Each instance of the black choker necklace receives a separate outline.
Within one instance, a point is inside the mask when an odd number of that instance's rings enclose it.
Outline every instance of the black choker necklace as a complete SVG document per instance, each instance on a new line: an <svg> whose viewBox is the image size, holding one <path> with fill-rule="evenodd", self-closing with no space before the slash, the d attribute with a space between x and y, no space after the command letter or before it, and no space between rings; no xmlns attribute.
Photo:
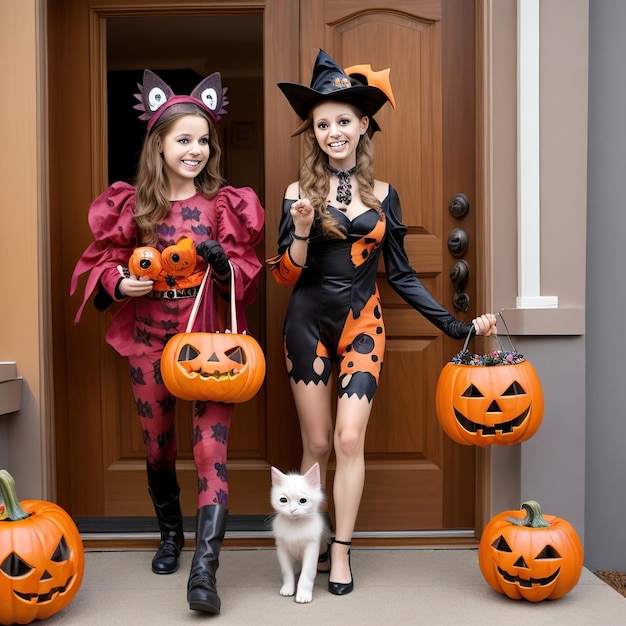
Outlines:
<svg viewBox="0 0 626 626"><path fill-rule="evenodd" d="M337 202L349 205L352 199L350 176L355 173L357 169L356 165L348 170L340 170L335 168L328 164L326 164L327 169L338 177L339 181L337 189L337 194L336 198Z"/></svg>

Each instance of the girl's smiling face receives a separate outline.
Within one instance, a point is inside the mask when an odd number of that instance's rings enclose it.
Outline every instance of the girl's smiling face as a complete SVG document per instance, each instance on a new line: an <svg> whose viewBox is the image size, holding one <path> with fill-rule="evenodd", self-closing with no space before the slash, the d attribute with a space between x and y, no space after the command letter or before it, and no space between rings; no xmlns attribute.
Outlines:
<svg viewBox="0 0 626 626"><path fill-rule="evenodd" d="M356 108L349 104L331 100L322 103L313 108L312 122L316 139L321 149L328 155L330 165L339 169L349 169L356 164L356 150L360 137L366 132L369 125L369 120L367 116L363 116Z"/></svg>
<svg viewBox="0 0 626 626"><path fill-rule="evenodd" d="M164 164L164 169L171 189L188 188L194 190L193 181L206 165L210 154L209 139L209 124L202 116L190 114L178 119L163 137L161 147Z"/></svg>

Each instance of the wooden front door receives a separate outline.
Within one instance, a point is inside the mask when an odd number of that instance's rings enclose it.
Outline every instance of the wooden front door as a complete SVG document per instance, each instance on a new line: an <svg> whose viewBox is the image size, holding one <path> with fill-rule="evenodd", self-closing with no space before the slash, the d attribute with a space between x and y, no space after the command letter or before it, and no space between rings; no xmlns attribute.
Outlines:
<svg viewBox="0 0 626 626"><path fill-rule="evenodd" d="M298 174L299 142L289 136L298 121L275 84L283 79L308 83L316 51L322 47L345 66L367 61L375 70L390 66L397 111L386 105L376 118L384 131L376 136L376 177L391 182L399 191L408 232L406 247L413 264L425 284L447 308L452 308L453 289L447 274L454 261L445 247L449 230L460 224L448 214L448 200L459 191L475 198L474 77L474 2L470 0L345 0L270 0L253 4L235 0L199 5L149 0L49 0L51 201L53 290L57 489L59 502L75 516L152 516L146 489L144 450L130 392L126 363L103 342L110 313L99 313L88 304L79 326L72 323L80 299L67 297L73 266L91 238L85 221L90 201L108 185L114 129L108 127L110 112L107 45L112 31L130 33L126 52L131 70L188 68L190 51L185 19L246 19L245 27L260 28L260 43L231 41L228 69L216 65L216 41L207 40L204 75L217 70L236 84L253 56L264 59L256 90L254 77L243 79L238 102L230 91L232 117L225 118L223 139L228 176L233 184L254 186L266 207L266 236L259 257L273 255L283 190ZM474 528L474 450L451 443L436 424L433 393L441 366L461 346L447 339L393 294L381 273L380 284L388 332L387 355L366 441L367 469L366 486L357 526L358 531L432 530ZM282 351L282 320L289 294L265 273L256 303L248 311L253 330L265 348L268 370L265 386L256 399L236 408L229 446L230 509L232 514L267 515L270 465L297 470L301 452L298 424L285 373ZM194 514L196 498L188 404L180 403L177 421L181 450L178 464L185 515ZM172 43L161 56L131 46L136 28L161 28L168 19ZM472 238L474 212L462 224ZM473 276L466 289L473 304L476 284ZM132 93L118 95L133 107ZM224 25L236 36L236 21ZM467 261L474 264L471 246ZM469 321L471 312L459 315ZM262 101L261 117L255 122Z"/></svg>

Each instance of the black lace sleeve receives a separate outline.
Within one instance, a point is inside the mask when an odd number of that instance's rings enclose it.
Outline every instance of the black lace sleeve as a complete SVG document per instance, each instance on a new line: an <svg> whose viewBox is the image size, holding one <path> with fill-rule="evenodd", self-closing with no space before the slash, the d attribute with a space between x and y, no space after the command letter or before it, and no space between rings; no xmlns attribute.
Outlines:
<svg viewBox="0 0 626 626"><path fill-rule="evenodd" d="M418 278L415 271L410 265L404 246L404 238L406 234L406 227L402 222L400 202L396 191L390 184L388 196L383 203L383 208L387 221L387 231L383 246L383 253L387 278L390 285L404 300L444 333L452 338L461 339L466 337L470 331L471 325L457 319L441 305L437 301Z"/></svg>

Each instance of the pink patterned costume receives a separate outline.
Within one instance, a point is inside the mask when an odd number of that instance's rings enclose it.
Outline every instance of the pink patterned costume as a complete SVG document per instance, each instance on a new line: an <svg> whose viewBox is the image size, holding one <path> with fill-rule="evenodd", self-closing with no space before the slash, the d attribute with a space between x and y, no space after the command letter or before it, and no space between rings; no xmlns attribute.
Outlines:
<svg viewBox="0 0 626 626"><path fill-rule="evenodd" d="M107 341L120 355L129 357L132 387L147 450L148 465L158 471L174 469L177 453L177 439L174 427L175 398L164 387L160 374L160 359L163 348L172 335L185 331L194 297L167 299L153 291L146 296L128 298L114 315L106 336ZM264 212L256 195L252 189L224 186L212 200L199 193L185 200L172 201L169 216L157 226L158 242L155 246L160 251L187 235L197 245L206 240L216 240L221 244L233 267L240 329L246 329L243 307L251 302L256 294L258 274L262 266L253 248L262 240ZM88 299L100 285L112 299L119 299L116 287L121 277L117 266L126 267L134 248L139 246L134 218L135 196L134 186L119 182L112 185L92 203L89 213L89 224L95 239L79 260L72 276L71 293L75 292L80 274L89 272L83 301L75 318L77 323ZM198 473L198 508L211 503L228 507L228 485L226 471L227 442L233 405L209 402L195 402L193 414L193 454ZM212 331L224 329L224 321L218 313L218 298L223 302L228 290L209 280L193 330ZM204 269L206 262L198 255L197 268Z"/></svg>

